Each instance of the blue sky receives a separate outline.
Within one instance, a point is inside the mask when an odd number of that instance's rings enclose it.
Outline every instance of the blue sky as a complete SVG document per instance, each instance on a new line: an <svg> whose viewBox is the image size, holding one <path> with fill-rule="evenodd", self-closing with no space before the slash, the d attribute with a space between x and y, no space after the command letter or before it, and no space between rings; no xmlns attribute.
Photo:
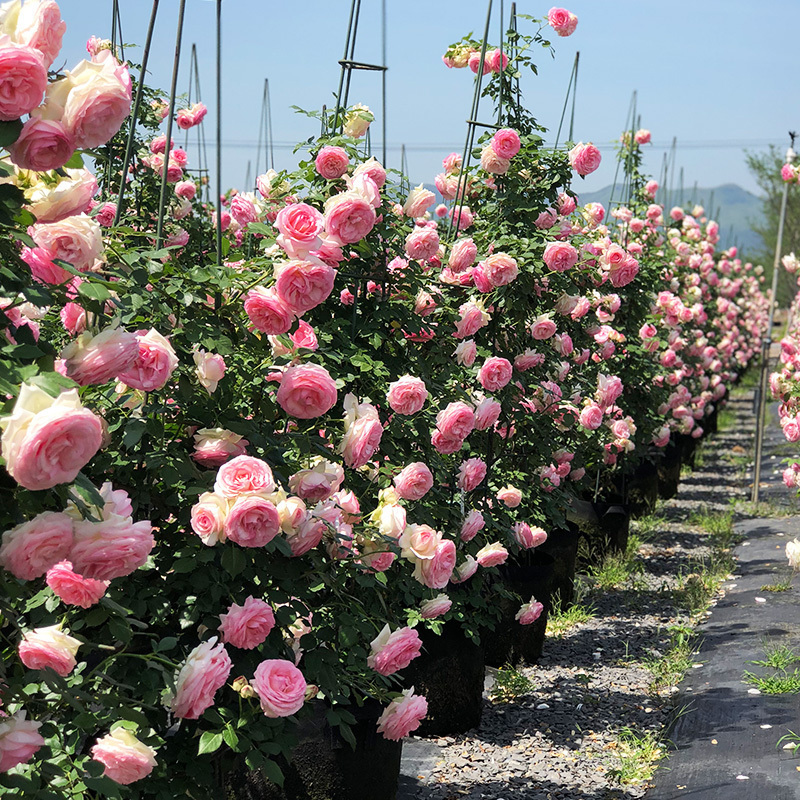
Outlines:
<svg viewBox="0 0 800 800"><path fill-rule="evenodd" d="M555 60L543 50L538 53L539 76L527 75L522 88L529 107L542 124L556 131L576 50L581 53L574 138L594 142L604 150L604 165L574 189L593 191L612 182L614 169L611 146L624 126L634 89L643 126L653 131L653 144L648 147L646 168L659 177L664 153L677 136L678 153L675 183L682 165L685 185L713 186L728 182L755 189L744 164L743 147L758 151L772 141L785 149L788 129L800 128L800 107L796 78L796 39L800 24L799 0L672 0L668 4L642 0L577 0L564 4L580 18L576 32L569 38L552 37L556 49ZM276 167L292 166L292 143L316 134L318 124L292 111L292 105L313 109L331 101L337 87L350 6L349 0L223 0L223 185L243 187L249 159L254 169L264 78L270 78ZM449 44L472 30L479 37L486 17L487 0L387 0L388 165L400 167L399 146L405 143L411 180L431 182L447 152L462 151L474 77L468 70L447 70L440 59ZM214 46L215 0L188 0L178 90L188 90L191 44L198 47L202 98L210 110L205 122L207 139L213 146L215 119ZM89 35L110 36L112 0L58 0L68 27L61 58L67 69L85 55L84 44ZM150 67L152 84L168 89L171 78L178 0L161 0ZM381 57L381 0L363 0L356 59L379 64ZM142 45L152 4L147 0L120 0L124 41ZM376 73L359 73L353 78L350 102L363 102L380 113L380 79ZM518 12L544 18L551 4L519 0ZM500 0L495 0L490 44L498 39ZM373 150L380 153L378 121ZM142 49L135 49L129 57L138 61Z"/></svg>

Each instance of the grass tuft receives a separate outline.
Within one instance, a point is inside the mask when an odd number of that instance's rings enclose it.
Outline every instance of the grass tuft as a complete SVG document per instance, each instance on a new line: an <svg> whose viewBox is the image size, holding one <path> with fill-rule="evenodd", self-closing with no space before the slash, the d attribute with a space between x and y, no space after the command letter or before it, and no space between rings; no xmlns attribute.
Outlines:
<svg viewBox="0 0 800 800"><path fill-rule="evenodd" d="M627 726L620 729L616 744L618 765L607 771L607 777L621 785L640 783L650 780L654 773L658 763L665 755L665 748L659 733L650 730L640 733Z"/></svg>
<svg viewBox="0 0 800 800"><path fill-rule="evenodd" d="M546 631L546 635L557 638L561 638L570 630L576 626L587 622L594 618L596 614L595 607L591 604L583 602L583 594L578 585L576 585L576 596L572 605L564 610L556 597L551 604L551 609L548 615Z"/></svg>
<svg viewBox="0 0 800 800"><path fill-rule="evenodd" d="M490 699L495 702L511 702L522 696L532 693L535 687L534 683L521 672L510 665L506 665L497 670L495 682L490 691Z"/></svg>
<svg viewBox="0 0 800 800"><path fill-rule="evenodd" d="M697 647L698 639L691 628L681 625L666 628L670 638L669 646L663 655L645 662L645 667L650 671L652 678L649 688L655 695L678 684L691 667L693 660L693 655Z"/></svg>

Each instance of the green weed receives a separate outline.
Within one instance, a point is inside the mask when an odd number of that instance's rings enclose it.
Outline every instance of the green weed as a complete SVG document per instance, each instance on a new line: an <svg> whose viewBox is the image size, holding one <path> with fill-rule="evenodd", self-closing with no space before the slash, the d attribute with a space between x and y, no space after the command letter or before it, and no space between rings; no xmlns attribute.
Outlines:
<svg viewBox="0 0 800 800"><path fill-rule="evenodd" d="M495 677L495 682L490 692L490 700L497 702L510 702L533 691L535 687L534 683L522 673L510 665L506 665L498 670Z"/></svg>
<svg viewBox="0 0 800 800"><path fill-rule="evenodd" d="M645 666L650 672L652 676L650 691L657 694L678 684L691 667L698 640L692 629L681 625L676 625L667 629L670 639L669 646L663 655L645 662Z"/></svg>
<svg viewBox="0 0 800 800"><path fill-rule="evenodd" d="M562 637L570 630L576 626L588 622L596 616L595 606L583 602L583 593L576 585L576 595L574 603L566 609L562 608L557 597L551 604L551 609L548 615L546 631L546 635L558 638Z"/></svg>
<svg viewBox="0 0 800 800"><path fill-rule="evenodd" d="M618 765L607 771L607 777L621 785L626 785L648 781L654 773L658 763L665 755L665 748L660 734L653 731L647 731L640 733L627 726L619 730L619 738L616 744Z"/></svg>

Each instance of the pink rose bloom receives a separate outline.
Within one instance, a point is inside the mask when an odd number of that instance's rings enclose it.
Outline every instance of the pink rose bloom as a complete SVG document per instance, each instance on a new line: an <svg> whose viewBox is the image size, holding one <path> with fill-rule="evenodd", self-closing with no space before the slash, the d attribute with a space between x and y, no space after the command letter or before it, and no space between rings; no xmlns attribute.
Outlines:
<svg viewBox="0 0 800 800"><path fill-rule="evenodd" d="M32 227L32 237L38 246L48 251L54 257L65 261L82 272L90 269L103 252L102 232L98 222L85 214L77 214L49 224L38 223Z"/></svg>
<svg viewBox="0 0 800 800"><path fill-rule="evenodd" d="M465 560L461 565L457 567L454 573L455 577L451 577L451 582L456 584L464 582L474 576L479 566L478 562L470 555L467 555Z"/></svg>
<svg viewBox="0 0 800 800"><path fill-rule="evenodd" d="M231 199L229 207L231 216L242 227L257 221L258 217L257 211L253 202L248 197L238 194Z"/></svg>
<svg viewBox="0 0 800 800"><path fill-rule="evenodd" d="M459 232L465 230L473 224L474 220L474 214L466 204L462 206L453 206L450 211L450 216L455 222L456 228Z"/></svg>
<svg viewBox="0 0 800 800"><path fill-rule="evenodd" d="M527 549L535 548L545 542L547 538L547 534L542 528L536 527L531 527L527 522L516 522L513 528L513 535L520 547Z"/></svg>
<svg viewBox="0 0 800 800"><path fill-rule="evenodd" d="M55 0L42 0L38 2L25 2L19 10L13 34L14 41L26 45L39 51L43 59L45 66L49 68L61 50L63 35L66 29L66 24L61 18L60 10Z"/></svg>
<svg viewBox="0 0 800 800"><path fill-rule="evenodd" d="M566 37L572 34L577 26L578 20L576 15L563 8L554 7L548 13L548 22L558 35L562 37Z"/></svg>
<svg viewBox="0 0 800 800"><path fill-rule="evenodd" d="M71 483L82 467L95 455L102 443L102 425L99 418L81 405L76 388L69 390L54 398L39 388L23 384L12 414L3 419L2 452L7 472L21 485L30 490L50 489L60 483Z"/></svg>
<svg viewBox="0 0 800 800"><path fill-rule="evenodd" d="M615 287L621 287L626 285L632 281L638 273L639 269L639 263L632 255L626 255L624 259L617 263L613 264L609 267L609 275L611 283Z"/></svg>
<svg viewBox="0 0 800 800"><path fill-rule="evenodd" d="M472 491L483 481L486 476L487 470L487 465L481 458L473 458L465 461L460 465L457 483L458 488L465 492Z"/></svg>
<svg viewBox="0 0 800 800"><path fill-rule="evenodd" d="M309 516L306 520L299 525L295 531L287 536L287 540L289 544L294 557L299 557L317 546L321 541L326 529L325 523L321 520Z"/></svg>
<svg viewBox="0 0 800 800"><path fill-rule="evenodd" d="M256 669L252 685L259 697L261 708L266 716L272 718L289 717L301 709L304 703L307 684L301 672L294 664L284 659L273 659L261 662Z"/></svg>
<svg viewBox="0 0 800 800"><path fill-rule="evenodd" d="M110 581L102 581L86 578L73 571L71 561L65 560L52 566L46 573L46 583L59 598L67 605L74 605L86 609L97 603L104 596Z"/></svg>
<svg viewBox="0 0 800 800"><path fill-rule="evenodd" d="M259 495L246 495L236 498L230 507L224 520L224 532L227 538L243 547L264 547L281 532L281 523L277 508L271 501Z"/></svg>
<svg viewBox="0 0 800 800"><path fill-rule="evenodd" d="M421 560L429 560L433 558L442 539L441 534L427 525L412 524L405 527L398 541L402 557L414 561Z"/></svg>
<svg viewBox="0 0 800 800"><path fill-rule="evenodd" d="M607 408L615 403L622 393L623 389L623 385L621 379L617 376L607 376L599 373L598 377L597 390L595 394L595 398L598 404L603 408Z"/></svg>
<svg viewBox="0 0 800 800"><path fill-rule="evenodd" d="M583 408L579 416L579 423L585 428L589 430L596 430L602 425L604 414L602 409L594 403L591 403Z"/></svg>
<svg viewBox="0 0 800 800"><path fill-rule="evenodd" d="M38 732L41 723L27 720L25 711L19 711L13 717L3 716L0 720L0 774L7 772L19 764L26 764L46 741Z"/></svg>
<svg viewBox="0 0 800 800"><path fill-rule="evenodd" d="M194 452L190 455L195 461L205 467L219 467L233 457L243 455L249 442L239 435L222 428L204 428L197 431L194 435Z"/></svg>
<svg viewBox="0 0 800 800"><path fill-rule="evenodd" d="M375 184L378 189L382 188L386 180L386 172L383 166L373 157L372 157L356 167L353 173L354 178L362 175L371 179Z"/></svg>
<svg viewBox="0 0 800 800"><path fill-rule="evenodd" d="M635 132L634 137L637 144L641 145L645 144L650 143L651 139L651 131L644 129L640 129Z"/></svg>
<svg viewBox="0 0 800 800"><path fill-rule="evenodd" d="M337 492L344 479L344 472L341 466L320 458L313 468L299 471L288 478L290 490L301 498L316 503L327 499Z"/></svg>
<svg viewBox="0 0 800 800"><path fill-rule="evenodd" d="M136 335L119 328L107 328L93 337L88 331L83 333L62 351L61 356L65 362L67 375L81 385L100 385L108 382L129 368L139 354L139 342Z"/></svg>
<svg viewBox="0 0 800 800"><path fill-rule="evenodd" d="M485 521L481 512L473 508L467 516L461 528L459 535L462 541L467 542L471 541L477 534L481 530L485 527Z"/></svg>
<svg viewBox="0 0 800 800"><path fill-rule="evenodd" d="M213 394L217 387L218 383L224 376L226 369L226 364L222 355L213 353L209 353L201 349L194 352L193 357L196 367L195 373L201 385L208 391L209 395Z"/></svg>
<svg viewBox="0 0 800 800"><path fill-rule="evenodd" d="M541 364L545 361L545 356L542 354L529 349L517 356L514 361L514 368L519 371L522 372L526 371Z"/></svg>
<svg viewBox="0 0 800 800"><path fill-rule="evenodd" d="M510 485L498 491L496 495L497 499L504 503L509 508L515 508L520 505L522 498L522 491Z"/></svg>
<svg viewBox="0 0 800 800"><path fill-rule="evenodd" d="M413 462L405 467L393 480L399 497L408 500L419 500L433 487L433 476L427 465L422 462Z"/></svg>
<svg viewBox="0 0 800 800"><path fill-rule="evenodd" d="M59 625L35 629L24 634L18 650L21 661L28 669L39 669L52 668L60 677L65 677L72 671L76 664L76 654L81 642L65 633L61 629Z"/></svg>
<svg viewBox="0 0 800 800"><path fill-rule="evenodd" d="M422 409L428 397L428 393L424 381L410 375L406 375L390 384L387 393L387 401L392 410L403 415L413 415Z"/></svg>
<svg viewBox="0 0 800 800"><path fill-rule="evenodd" d="M76 521L74 526L75 542L70 557L75 571L84 577L103 581L126 576L144 564L155 543L152 533L153 528L149 521L145 520L134 523L131 518L114 514L98 523L87 520Z"/></svg>
<svg viewBox="0 0 800 800"><path fill-rule="evenodd" d="M410 218L416 218L423 217L430 206L435 202L435 194L421 185L411 190L403 207L403 213Z"/></svg>
<svg viewBox="0 0 800 800"><path fill-rule="evenodd" d="M92 759L103 764L105 768L103 775L122 785L128 785L149 775L156 764L155 750L141 742L134 734L124 728L120 727L98 740L91 750Z"/></svg>
<svg viewBox="0 0 800 800"><path fill-rule="evenodd" d="M403 691L401 695L390 703L379 718L377 730L388 740L399 741L418 728L420 723L428 713L428 703L424 697L415 695L413 687Z"/></svg>
<svg viewBox="0 0 800 800"><path fill-rule="evenodd" d="M306 203L293 203L283 207L278 213L274 223L279 232L278 243L293 257L298 258L303 257L309 252L318 248L321 244L320 236L324 230L324 222L321 212Z"/></svg>
<svg viewBox="0 0 800 800"><path fill-rule="evenodd" d="M284 374L277 395L277 402L287 415L300 419L311 419L324 415L337 403L337 392L335 384L327 370L319 365L309 364L302 364L289 367Z"/></svg>
<svg viewBox="0 0 800 800"><path fill-rule="evenodd" d="M481 567L487 568L504 564L508 557L508 551L499 543L495 542L484 546L476 555L476 560Z"/></svg>
<svg viewBox="0 0 800 800"><path fill-rule="evenodd" d="M486 59L489 64L491 71L496 74L502 72L507 67L509 59L507 54L499 49L495 49L486 52Z"/></svg>
<svg viewBox="0 0 800 800"><path fill-rule="evenodd" d="M492 287L497 287L509 284L517 278L519 271L516 260L504 253L495 253L487 257L483 264L483 272Z"/></svg>
<svg viewBox="0 0 800 800"><path fill-rule="evenodd" d="M41 247L30 248L23 247L20 256L30 269L32 277L39 282L54 285L64 284L73 279L73 274L54 263L52 259L59 258L54 252ZM75 306L80 309L81 313L85 313L82 308L73 303L69 303L68 306Z"/></svg>
<svg viewBox="0 0 800 800"><path fill-rule="evenodd" d="M576 264L578 260L578 254L575 248L570 244L566 242L549 242L544 251L543 260L549 269L559 272L564 272L568 270Z"/></svg>
<svg viewBox="0 0 800 800"><path fill-rule="evenodd" d="M533 338L539 340L545 340L551 337L556 333L557 327L555 323L546 315L539 315L532 324L530 331Z"/></svg>
<svg viewBox="0 0 800 800"><path fill-rule="evenodd" d="M173 713L176 717L186 719L198 719L207 708L213 705L216 691L226 683L232 667L232 663L222 643L217 644L217 637L198 645L190 654L175 676L176 691L170 705Z"/></svg>
<svg viewBox="0 0 800 800"><path fill-rule="evenodd" d="M197 190L197 184L192 180L187 180L183 181L176 182L174 189L177 196L191 201L195 197Z"/></svg>
<svg viewBox="0 0 800 800"><path fill-rule="evenodd" d="M470 367L473 365L477 355L477 347L473 339L460 342L453 354L456 359L457 363L463 366Z"/></svg>
<svg viewBox="0 0 800 800"><path fill-rule="evenodd" d="M95 218L102 227L111 227L113 224L117 210L117 206L116 203L110 202L105 202L95 212Z"/></svg>
<svg viewBox="0 0 800 800"><path fill-rule="evenodd" d="M784 182L790 182L794 181L797 177L797 169L791 164L787 163L782 166L781 171L781 177ZM675 219L674 215L672 219Z"/></svg>
<svg viewBox="0 0 800 800"><path fill-rule="evenodd" d="M347 171L349 164L349 157L347 153L343 148L336 146L324 146L318 153L315 159L315 168L318 174L323 178L327 180L336 180L342 177Z"/></svg>
<svg viewBox="0 0 800 800"><path fill-rule="evenodd" d="M178 364L178 359L169 341L152 327L149 331L140 330L136 333L139 349L138 354L130 367L118 374L118 379L131 388L146 391L154 391L164 387Z"/></svg>
<svg viewBox="0 0 800 800"><path fill-rule="evenodd" d="M497 156L503 159L511 159L519 152L521 144L519 135L512 129L505 128L496 132L492 139L491 146Z"/></svg>
<svg viewBox="0 0 800 800"><path fill-rule="evenodd" d="M297 330L293 333L289 337L295 347L314 351L318 348L318 341L313 327L303 320L299 320Z"/></svg>
<svg viewBox="0 0 800 800"><path fill-rule="evenodd" d="M506 173L510 166L510 160L499 156L490 144L482 149L480 160L481 168L492 174L498 175L502 175Z"/></svg>
<svg viewBox="0 0 800 800"><path fill-rule="evenodd" d="M419 582L432 589L443 589L450 580L454 570L457 556L456 547L454 541L449 539L441 539L432 558L419 560L415 563L414 578Z"/></svg>
<svg viewBox="0 0 800 800"><path fill-rule="evenodd" d="M40 52L32 47L14 43L7 39L0 49L0 121L11 121L31 112L39 105L47 87L47 70Z"/></svg>
<svg viewBox="0 0 800 800"><path fill-rule="evenodd" d="M574 212L576 207L576 198L563 192L559 194L558 201L558 213L563 216L568 216Z"/></svg>
<svg viewBox="0 0 800 800"><path fill-rule="evenodd" d="M264 601L249 595L242 606L232 603L227 613L220 615L220 624L218 629L222 635L223 641L241 649L253 649L263 643L275 625L275 617L271 606Z"/></svg>
<svg viewBox="0 0 800 800"><path fill-rule="evenodd" d="M84 309L76 303L69 302L61 309L60 318L66 331L72 335L76 335L86 329L86 313Z"/></svg>
<svg viewBox="0 0 800 800"><path fill-rule="evenodd" d="M392 633L387 623L376 638L370 643L371 653L367 660L368 666L380 674L386 676L405 668L420 654L422 643L417 631L408 627L398 629Z"/></svg>
<svg viewBox="0 0 800 800"><path fill-rule="evenodd" d="M478 302L471 300L459 306L459 312L460 318L456 326L455 338L462 339L471 337L479 330L487 324L490 318L483 305L482 301Z"/></svg>
<svg viewBox="0 0 800 800"><path fill-rule="evenodd" d="M345 435L337 451L343 454L345 462L350 468L357 469L368 463L380 446L383 430L377 410L373 405L366 403L359 404L357 398L351 392L344 398L345 420Z"/></svg>
<svg viewBox="0 0 800 800"><path fill-rule="evenodd" d="M43 172L61 168L68 162L75 150L74 141L60 121L31 118L26 121L18 138L9 148L11 160L21 169Z"/></svg>
<svg viewBox="0 0 800 800"><path fill-rule="evenodd" d="M18 578L24 580L32 580L45 574L53 565L67 557L73 544L73 519L66 514L59 512L42 512L33 518L3 533L0 549L0 565Z"/></svg>
<svg viewBox="0 0 800 800"><path fill-rule="evenodd" d="M294 314L300 315L316 307L326 300L331 293L336 275L336 270L321 261L310 261L292 260L275 267L276 282L275 289L278 296Z"/></svg>
<svg viewBox="0 0 800 800"><path fill-rule="evenodd" d="M493 426L499 418L501 411L501 404L492 398L485 398L475 407L475 428L479 430L487 430Z"/></svg>
<svg viewBox="0 0 800 800"><path fill-rule="evenodd" d="M477 247L471 238L459 238L453 245L448 261L448 265L453 273L457 275L464 273L474 262L477 255Z"/></svg>
<svg viewBox="0 0 800 800"><path fill-rule="evenodd" d="M405 253L410 258L422 262L426 262L432 259L438 254L439 248L439 235L435 229L427 227L417 227L408 235L405 241Z"/></svg>
<svg viewBox="0 0 800 800"><path fill-rule="evenodd" d="M420 608L420 613L423 618L428 619L434 619L447 613L452 606L452 602L446 594L440 594L434 598L423 603Z"/></svg>
<svg viewBox="0 0 800 800"><path fill-rule="evenodd" d="M528 603L522 605L515 617L522 625L529 625L536 621L542 614L544 607L541 602L536 601L533 596Z"/></svg>
<svg viewBox="0 0 800 800"><path fill-rule="evenodd" d="M478 378L481 385L485 390L495 392L503 388L510 382L512 375L512 365L507 359L499 357L491 357L484 362L479 371Z"/></svg>
<svg viewBox="0 0 800 800"><path fill-rule="evenodd" d="M262 287L255 287L249 291L243 307L255 329L270 335L279 335L288 333L295 318L294 313L287 303L280 297L274 289L266 289Z"/></svg>
<svg viewBox="0 0 800 800"><path fill-rule="evenodd" d="M579 142L573 149L569 151L568 157L571 166L579 175L584 176L593 172L599 167L601 160L601 154L597 147L590 142L586 144Z"/></svg>
<svg viewBox="0 0 800 800"><path fill-rule="evenodd" d="M552 208L549 208L539 214L539 215L533 224L539 229L549 229L553 227L558 220L558 218L555 212Z"/></svg>
<svg viewBox="0 0 800 800"><path fill-rule="evenodd" d="M377 219L375 210L369 202L356 192L344 192L329 199L325 204L325 228L329 236L336 240L340 244L353 244L359 241L369 234Z"/></svg>
<svg viewBox="0 0 800 800"><path fill-rule="evenodd" d="M435 430L431 437L431 443L439 454L452 454L459 451L464 444L464 440L457 437L444 436L439 430Z"/></svg>
<svg viewBox="0 0 800 800"><path fill-rule="evenodd" d="M448 404L445 409L438 413L436 419L436 425L439 432L444 436L450 439L458 439L463 441L472 431L475 425L475 415L473 409L462 401L456 401Z"/></svg>
<svg viewBox="0 0 800 800"><path fill-rule="evenodd" d="M131 84L127 66L119 64L109 51L102 51L93 62L82 60L74 70L68 72L63 80L50 84L45 104L39 112L44 119L60 118L67 130L74 136L76 147L80 149L90 149L105 144L117 133L130 112L131 100Z"/></svg>

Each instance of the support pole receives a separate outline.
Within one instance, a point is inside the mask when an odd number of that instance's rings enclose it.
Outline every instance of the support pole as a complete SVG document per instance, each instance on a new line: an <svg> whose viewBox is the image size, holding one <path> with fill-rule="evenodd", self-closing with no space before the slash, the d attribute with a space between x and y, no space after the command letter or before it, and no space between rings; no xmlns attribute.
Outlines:
<svg viewBox="0 0 800 800"><path fill-rule="evenodd" d="M766 396L768 388L769 360L769 354L772 342L772 333L776 303L777 284L782 252L782 242L784 230L788 195L789 182L784 182L773 268L770 303L767 331L762 341L761 356L761 368L756 423L754 473L752 499L754 505L758 504L759 498L764 429L764 416L766 405ZM786 154L786 163L792 163L797 156L791 145ZM792 146L794 142L794 135L792 135Z"/></svg>
<svg viewBox="0 0 800 800"><path fill-rule="evenodd" d="M222 202L221 149L222 113L221 54L222 50L221 37L221 16L222 0L217 0L216 5L216 102L217 106L216 127L216 208L216 263L218 267L222 267Z"/></svg>

